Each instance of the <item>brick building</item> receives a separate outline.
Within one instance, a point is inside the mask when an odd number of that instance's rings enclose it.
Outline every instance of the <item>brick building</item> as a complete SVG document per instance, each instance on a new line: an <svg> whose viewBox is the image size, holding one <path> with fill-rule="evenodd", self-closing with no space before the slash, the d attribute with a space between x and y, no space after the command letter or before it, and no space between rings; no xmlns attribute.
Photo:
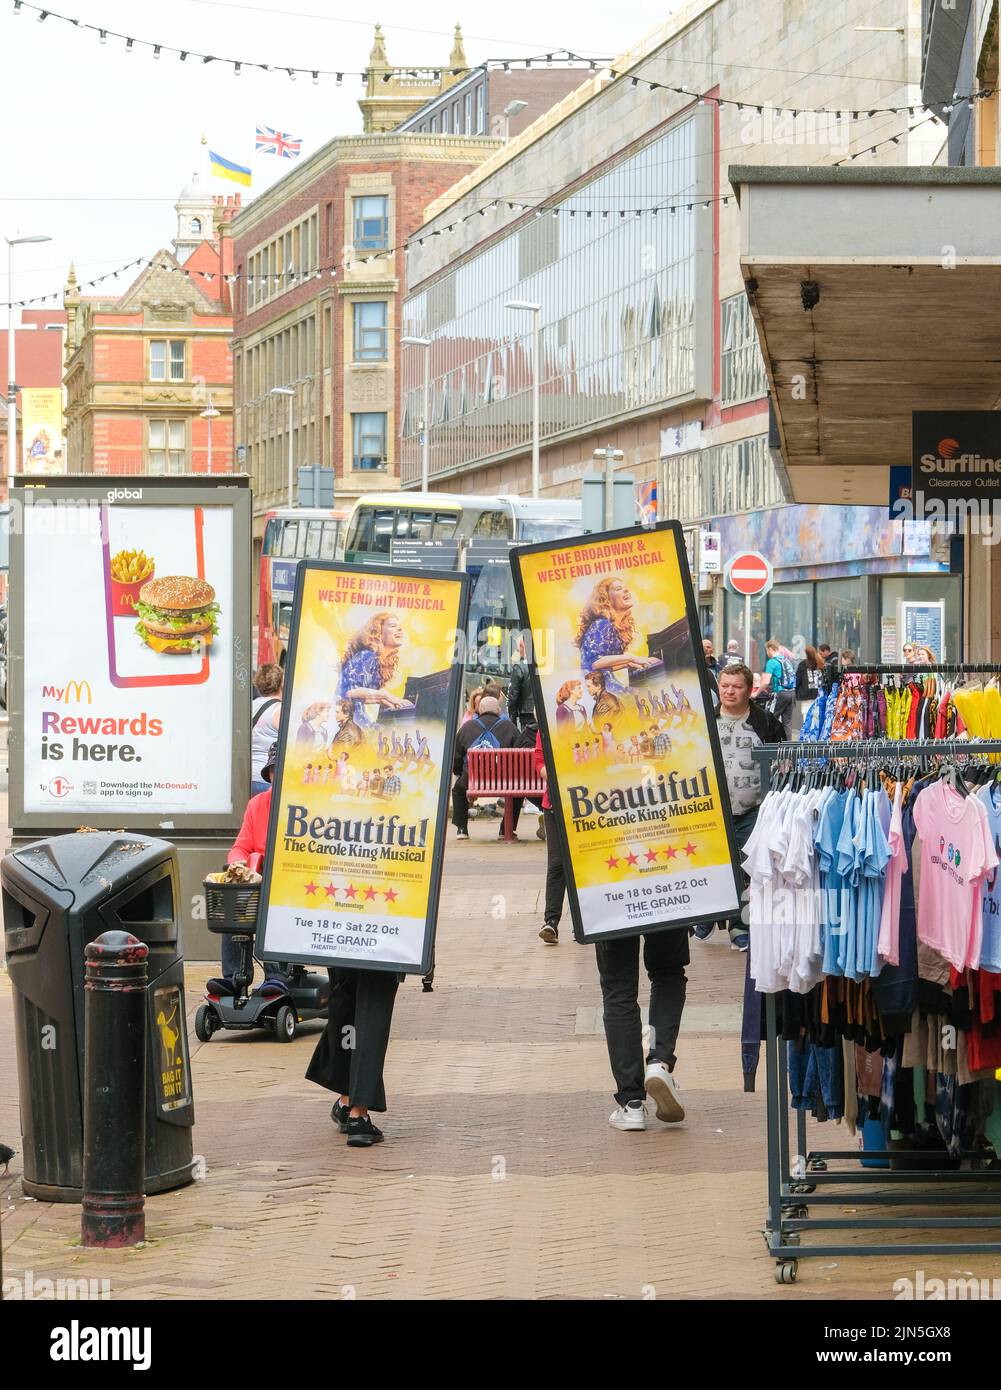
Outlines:
<svg viewBox="0 0 1001 1390"><path fill-rule="evenodd" d="M235 284L233 348L237 446L246 448L244 466L253 479L256 535L259 540L266 510L287 501L289 399L274 388L292 388L293 471L307 463L334 467L336 504L346 505L362 492L396 486L399 316L396 303L406 280L401 246L424 218L425 207L498 147L498 141L482 137L427 135L373 129L331 140L243 210L233 221ZM396 118L407 114L399 91L393 99ZM410 110L428 98L419 88L411 95ZM409 70L386 70L403 82Z"/></svg>
<svg viewBox="0 0 1001 1390"><path fill-rule="evenodd" d="M232 424L231 287L224 278L232 273L232 245L228 225L240 207L240 194L224 198L206 192L195 175L177 200L177 231L172 250L160 249L123 293L81 297L72 267L64 294L67 323L65 375L68 472L139 474L220 472L233 470ZM219 415L209 419L203 414L210 405Z"/></svg>
<svg viewBox="0 0 1001 1390"><path fill-rule="evenodd" d="M20 310L20 326L15 328L15 379L19 388L61 388L66 314L60 309L24 310ZM6 428L0 428L0 496L6 496L7 458ZM17 458L22 459L22 437L21 395L19 389L16 400ZM0 329L0 365L7 363L7 328Z"/></svg>

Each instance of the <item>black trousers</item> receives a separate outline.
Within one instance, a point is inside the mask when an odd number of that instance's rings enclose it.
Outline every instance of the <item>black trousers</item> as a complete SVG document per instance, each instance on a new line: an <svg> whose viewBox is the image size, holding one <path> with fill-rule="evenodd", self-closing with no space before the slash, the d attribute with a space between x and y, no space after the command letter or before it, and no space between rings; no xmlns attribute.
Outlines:
<svg viewBox="0 0 1001 1390"><path fill-rule="evenodd" d="M380 1112L387 1110L383 1073L399 976L391 971L337 968L329 971L332 986L328 1010L328 1022L307 1069L306 1078L340 1095L348 1095L352 1105Z"/></svg>
<svg viewBox="0 0 1001 1390"><path fill-rule="evenodd" d="M545 892L544 923L557 926L561 918L565 895L565 879L563 859L556 829L555 817L552 809L543 809L546 836L547 858L547 868Z"/></svg>
<svg viewBox="0 0 1001 1390"><path fill-rule="evenodd" d="M616 938L596 942L596 955L604 1003L604 1028L612 1072L616 1086L615 1099L620 1106L645 1097L645 1061L662 1060L673 1071L676 1060L675 1050L686 996L685 966L690 962L688 928L678 927L643 936L643 962L651 983L649 1018L652 1043L644 1059L641 1016L638 1002L639 936Z"/></svg>

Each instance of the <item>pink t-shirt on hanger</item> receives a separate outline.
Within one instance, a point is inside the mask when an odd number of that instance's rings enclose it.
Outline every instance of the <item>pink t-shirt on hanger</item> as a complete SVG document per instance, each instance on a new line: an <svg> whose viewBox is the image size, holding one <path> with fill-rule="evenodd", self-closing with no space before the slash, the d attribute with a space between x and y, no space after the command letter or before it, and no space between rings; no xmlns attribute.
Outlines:
<svg viewBox="0 0 1001 1390"><path fill-rule="evenodd" d="M986 809L976 795L964 797L942 781L922 792L914 807L914 822L921 841L921 872L917 927L918 938L942 954L957 970L979 967L982 934L981 883L984 874L999 864L987 821Z"/></svg>

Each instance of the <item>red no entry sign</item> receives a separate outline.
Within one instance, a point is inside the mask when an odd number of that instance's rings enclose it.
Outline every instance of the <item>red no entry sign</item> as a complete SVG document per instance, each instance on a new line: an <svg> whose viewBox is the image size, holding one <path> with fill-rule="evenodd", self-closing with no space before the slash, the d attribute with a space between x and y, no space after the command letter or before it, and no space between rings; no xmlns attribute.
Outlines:
<svg viewBox="0 0 1001 1390"><path fill-rule="evenodd" d="M758 552L744 552L734 555L727 565L724 574L725 583L734 592L743 596L759 596L769 591L773 583L772 567L769 561Z"/></svg>

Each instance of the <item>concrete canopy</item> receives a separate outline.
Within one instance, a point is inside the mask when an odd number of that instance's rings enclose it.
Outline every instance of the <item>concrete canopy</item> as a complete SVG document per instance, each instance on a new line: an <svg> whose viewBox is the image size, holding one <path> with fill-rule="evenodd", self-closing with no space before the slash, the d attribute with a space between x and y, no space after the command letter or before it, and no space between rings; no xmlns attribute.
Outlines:
<svg viewBox="0 0 1001 1390"><path fill-rule="evenodd" d="M870 168L731 166L728 174L741 208L741 265L763 353L778 424L791 501L880 505L888 500L887 467L911 462L911 411L923 409L996 409L1001 397L1001 170L936 167Z"/></svg>

